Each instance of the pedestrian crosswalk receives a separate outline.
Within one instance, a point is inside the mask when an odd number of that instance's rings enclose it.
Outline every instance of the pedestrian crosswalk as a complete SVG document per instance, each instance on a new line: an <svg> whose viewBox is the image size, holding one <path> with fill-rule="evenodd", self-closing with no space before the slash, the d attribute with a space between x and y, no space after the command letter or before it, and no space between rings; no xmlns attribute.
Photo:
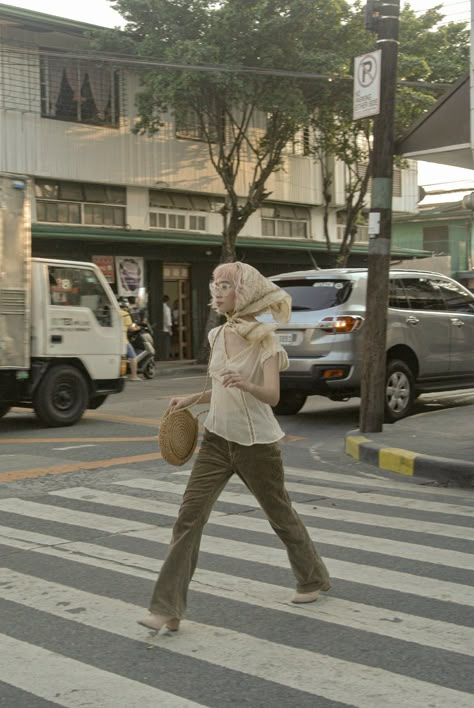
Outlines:
<svg viewBox="0 0 474 708"><path fill-rule="evenodd" d="M428 488L380 477L370 478L289 467L286 481L295 505L330 569L334 589L311 605L291 605L292 579L285 551L254 499L237 478L231 480L216 505L203 534L199 564L189 594L189 615L178 633L154 634L138 625L165 554L189 470L170 473L123 475L107 483L90 478L88 486L71 486L41 495L0 498L0 706L27 708L50 706L136 708L247 707L335 708L341 706L410 708L473 707L474 699L473 659L474 655L474 497L472 490Z"/></svg>

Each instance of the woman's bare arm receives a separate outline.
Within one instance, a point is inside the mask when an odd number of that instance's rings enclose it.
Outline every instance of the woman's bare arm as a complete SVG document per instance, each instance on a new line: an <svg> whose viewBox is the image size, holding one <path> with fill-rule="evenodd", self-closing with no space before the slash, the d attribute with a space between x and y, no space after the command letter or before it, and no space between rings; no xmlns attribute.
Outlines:
<svg viewBox="0 0 474 708"><path fill-rule="evenodd" d="M211 397L211 390L207 390L204 394L202 393L191 394L187 396L179 397L172 398L169 404L169 408L173 410L178 410L194 404L199 400L199 404L209 404Z"/></svg>
<svg viewBox="0 0 474 708"><path fill-rule="evenodd" d="M243 378L239 372L228 369L223 372L222 378L222 382L225 387L236 387L251 394L259 400L274 407L278 403L280 396L280 380L279 373L278 356L274 355L266 360L263 365L264 381L263 385L256 385Z"/></svg>

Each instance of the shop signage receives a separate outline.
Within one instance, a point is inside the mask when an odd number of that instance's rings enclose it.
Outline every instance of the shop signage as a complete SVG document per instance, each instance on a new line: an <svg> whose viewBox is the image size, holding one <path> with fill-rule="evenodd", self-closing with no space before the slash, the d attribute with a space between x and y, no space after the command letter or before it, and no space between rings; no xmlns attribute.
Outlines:
<svg viewBox="0 0 474 708"><path fill-rule="evenodd" d="M119 296L138 296L140 288L144 288L144 261L142 257L121 256L115 258L117 278L117 288Z"/></svg>
<svg viewBox="0 0 474 708"><path fill-rule="evenodd" d="M109 284L115 284L115 275L114 256L92 256L92 260L100 269Z"/></svg>

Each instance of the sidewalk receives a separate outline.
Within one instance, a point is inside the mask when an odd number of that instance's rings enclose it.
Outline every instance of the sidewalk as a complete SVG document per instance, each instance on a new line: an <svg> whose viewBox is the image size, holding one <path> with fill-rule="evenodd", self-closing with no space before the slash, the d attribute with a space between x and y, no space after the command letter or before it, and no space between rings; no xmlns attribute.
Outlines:
<svg viewBox="0 0 474 708"><path fill-rule="evenodd" d="M399 474L427 478L445 482L451 480L470 486L474 486L474 404L411 416L391 425L384 425L383 432L362 434L359 430L351 431L346 435L345 444L346 453L356 459Z"/></svg>
<svg viewBox="0 0 474 708"><path fill-rule="evenodd" d="M175 360L171 359L167 361L160 360L155 362L156 368L156 376L170 376L183 374L184 375L195 375L206 374L207 370L207 366L198 364L193 360Z"/></svg>

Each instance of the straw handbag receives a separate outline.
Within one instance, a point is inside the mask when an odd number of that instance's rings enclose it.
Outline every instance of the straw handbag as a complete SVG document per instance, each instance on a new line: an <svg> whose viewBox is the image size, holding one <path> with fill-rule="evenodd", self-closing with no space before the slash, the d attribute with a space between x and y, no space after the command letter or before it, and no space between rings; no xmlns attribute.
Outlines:
<svg viewBox="0 0 474 708"><path fill-rule="evenodd" d="M209 364L208 366L206 380L204 388L201 394L197 400L189 406L175 411L167 410L161 422L158 434L158 442L161 454L164 460L170 464L178 466L185 464L191 457L195 450L197 444L199 429L198 417L207 411L204 411L195 416L191 412L189 408L199 403L203 397L206 391L209 379ZM214 339L209 358L209 363L211 360L215 342L219 333L222 329L222 326Z"/></svg>
<svg viewBox="0 0 474 708"><path fill-rule="evenodd" d="M186 408L173 412L167 411L161 422L158 435L158 442L163 459L170 464L178 466L186 463L193 454L197 444L199 427L197 418Z"/></svg>

